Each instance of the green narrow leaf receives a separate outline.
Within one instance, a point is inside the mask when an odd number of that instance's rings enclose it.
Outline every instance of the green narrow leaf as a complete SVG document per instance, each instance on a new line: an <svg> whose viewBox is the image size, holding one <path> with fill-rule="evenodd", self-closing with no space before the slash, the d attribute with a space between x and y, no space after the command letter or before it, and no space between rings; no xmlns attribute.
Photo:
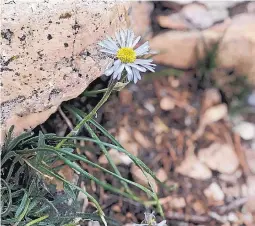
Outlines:
<svg viewBox="0 0 255 226"><path fill-rule="evenodd" d="M15 214L15 218L18 218L22 212L24 210L28 200L28 195L26 191L24 189L24 194L20 204Z"/></svg>
<svg viewBox="0 0 255 226"><path fill-rule="evenodd" d="M38 142L39 136L34 136L30 138L22 141L21 144L22 145L27 145L32 143L37 144L38 144ZM56 136L56 134L52 133L48 133L50 134L44 134L45 141L47 139L49 139Z"/></svg>
<svg viewBox="0 0 255 226"><path fill-rule="evenodd" d="M116 140L114 136L113 136L103 127L97 122L93 119L91 119L90 122L91 123L98 129L108 138L117 146L118 146L124 149L122 145Z"/></svg>
<svg viewBox="0 0 255 226"><path fill-rule="evenodd" d="M45 144L45 138L44 134L40 131L39 130L38 143L38 147L43 147Z"/></svg>
<svg viewBox="0 0 255 226"><path fill-rule="evenodd" d="M0 156L4 158L1 159L1 168L3 166L6 161L13 157L16 157L17 155L14 151L10 151L8 152L2 156Z"/></svg>
<svg viewBox="0 0 255 226"><path fill-rule="evenodd" d="M15 138L11 141L10 142L8 146L7 145L7 150L10 151L14 149L19 143L26 139L31 137L32 135L33 137L33 132L26 132L28 133L24 133L19 136Z"/></svg>
<svg viewBox="0 0 255 226"><path fill-rule="evenodd" d="M3 217L7 215L10 211L10 210L12 203L12 195L11 190L9 186L5 180L1 178L1 216ZM2 187L5 185L6 186L6 190L8 191L8 198L7 196L8 203L6 208L3 212L3 209L2 209L4 206L3 197L3 193L2 195L3 190L5 187Z"/></svg>
<svg viewBox="0 0 255 226"><path fill-rule="evenodd" d="M26 165L24 164L25 165L20 166L18 170L17 170L15 174L14 181L16 181L16 182L20 179L21 173L25 171L25 169Z"/></svg>
<svg viewBox="0 0 255 226"><path fill-rule="evenodd" d="M29 186L28 193L29 197L32 193L33 194L34 191L37 190L36 187L36 183L34 179L33 179Z"/></svg>
<svg viewBox="0 0 255 226"><path fill-rule="evenodd" d="M10 182L9 181L13 173L14 168L17 162L20 162L18 161L22 158L18 155L12 160L11 166L9 168L8 174L6 178L6 182Z"/></svg>
<svg viewBox="0 0 255 226"><path fill-rule="evenodd" d="M15 218L11 218L9 219L1 219L1 225L5 226L6 225L14 225L17 221L17 219Z"/></svg>
<svg viewBox="0 0 255 226"><path fill-rule="evenodd" d="M38 141L37 146L40 148L45 146L45 139L44 135L40 130L39 132ZM40 153L36 153L36 162L37 164L42 161L43 161L43 159L44 153L42 152L38 152Z"/></svg>
<svg viewBox="0 0 255 226"><path fill-rule="evenodd" d="M27 213L28 208L31 200L29 199L27 199L27 201L25 205L24 209L18 217L16 225L17 223L17 226L19 222L24 218Z"/></svg>
<svg viewBox="0 0 255 226"><path fill-rule="evenodd" d="M29 205L27 213L28 212L32 212L32 211L34 208L39 206L39 200L35 199L36 200L32 200Z"/></svg>
<svg viewBox="0 0 255 226"><path fill-rule="evenodd" d="M42 221L48 218L49 216L50 215L45 215L41 217L31 221L24 226L29 226L37 224Z"/></svg>
<svg viewBox="0 0 255 226"><path fill-rule="evenodd" d="M10 140L11 142L12 134L14 129L14 125L12 125L9 130L6 136L4 147L5 150L6 148L7 147L8 147Z"/></svg>

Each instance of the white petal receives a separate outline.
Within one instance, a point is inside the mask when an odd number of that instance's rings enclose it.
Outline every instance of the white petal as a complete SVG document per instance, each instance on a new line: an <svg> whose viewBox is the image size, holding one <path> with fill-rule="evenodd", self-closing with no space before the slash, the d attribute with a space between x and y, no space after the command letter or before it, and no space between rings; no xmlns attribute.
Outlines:
<svg viewBox="0 0 255 226"><path fill-rule="evenodd" d="M123 70L125 65L124 64L120 64L119 66L115 71L113 75L113 79L116 79L118 75L122 73Z"/></svg>
<svg viewBox="0 0 255 226"><path fill-rule="evenodd" d="M112 74L114 70L114 68L112 67L108 69L103 73L107 76L113 75Z"/></svg>
<svg viewBox="0 0 255 226"><path fill-rule="evenodd" d="M138 80L136 75L134 75L134 83L136 84Z"/></svg>
<svg viewBox="0 0 255 226"><path fill-rule="evenodd" d="M119 75L115 72L113 75L113 79L116 79L118 76Z"/></svg>
<svg viewBox="0 0 255 226"><path fill-rule="evenodd" d="M122 73L120 73L117 78L117 80L120 80L122 75Z"/></svg>
<svg viewBox="0 0 255 226"><path fill-rule="evenodd" d="M111 37L107 36L108 40L111 44L111 46L113 46L117 51L119 48L116 43Z"/></svg>
<svg viewBox="0 0 255 226"><path fill-rule="evenodd" d="M125 33L126 37L125 36L126 43L126 45L130 35L130 30L128 29L124 31L126 32Z"/></svg>
<svg viewBox="0 0 255 226"><path fill-rule="evenodd" d="M111 74L115 71L116 71L116 70L119 66L121 62L120 60L116 60L115 62L114 60L114 64L112 61L106 68L106 71L105 72L109 70L109 71L112 70L113 72Z"/></svg>
<svg viewBox="0 0 255 226"><path fill-rule="evenodd" d="M116 32L115 35L117 41L120 47L121 47L121 42L120 33L118 32Z"/></svg>
<svg viewBox="0 0 255 226"><path fill-rule="evenodd" d="M145 51L141 52L135 55L137 56L141 56L149 54L149 51Z"/></svg>
<svg viewBox="0 0 255 226"><path fill-rule="evenodd" d="M125 46L128 47L128 45L130 37L130 30L128 30L130 29L126 30L126 40L125 38L126 41Z"/></svg>
<svg viewBox="0 0 255 226"><path fill-rule="evenodd" d="M102 49L99 51L104 52L110 54L116 55L116 51L112 51L107 49Z"/></svg>
<svg viewBox="0 0 255 226"><path fill-rule="evenodd" d="M131 46L132 48L135 47L135 46L139 41L141 38L141 36L138 36L135 40Z"/></svg>
<svg viewBox="0 0 255 226"><path fill-rule="evenodd" d="M131 81L133 78L133 73L130 67L131 66L125 65L125 68L127 72L128 81Z"/></svg>
<svg viewBox="0 0 255 226"><path fill-rule="evenodd" d="M111 68L114 62L112 60L106 67L107 70L108 68L109 70L110 66Z"/></svg>
<svg viewBox="0 0 255 226"><path fill-rule="evenodd" d="M102 46L101 47L110 49L110 47L104 43L103 42L99 42L98 45Z"/></svg>
<svg viewBox="0 0 255 226"><path fill-rule="evenodd" d="M153 72L155 72L154 68L148 65L143 65L143 67L144 67L150 71Z"/></svg>
<svg viewBox="0 0 255 226"><path fill-rule="evenodd" d="M117 71L118 75L120 72L121 74L125 66L125 64L121 64L118 69Z"/></svg>
<svg viewBox="0 0 255 226"><path fill-rule="evenodd" d="M121 42L121 47L125 47L125 42L126 44L125 35L126 37L125 32L123 29L121 32L120 30Z"/></svg>
<svg viewBox="0 0 255 226"><path fill-rule="evenodd" d="M138 50L142 48L147 47L145 48L149 47L149 42L147 41L144 43L135 50Z"/></svg>
<svg viewBox="0 0 255 226"><path fill-rule="evenodd" d="M141 46L136 49L135 51L137 55L142 55L150 53L149 52L149 46L147 45L148 46L144 45L146 46Z"/></svg>
<svg viewBox="0 0 255 226"><path fill-rule="evenodd" d="M151 62L154 60L150 59L136 59L134 63L137 64L144 64L151 65Z"/></svg>
<svg viewBox="0 0 255 226"><path fill-rule="evenodd" d="M105 40L104 43L105 43L112 49L110 50L114 50L117 51L119 48L113 40L112 41L108 40Z"/></svg>
<svg viewBox="0 0 255 226"><path fill-rule="evenodd" d="M154 50L150 50L149 54L155 55L160 53L160 51Z"/></svg>
<svg viewBox="0 0 255 226"><path fill-rule="evenodd" d="M132 30L130 33L129 42L127 44L128 47L131 47L133 42L134 37L134 33Z"/></svg>
<svg viewBox="0 0 255 226"><path fill-rule="evenodd" d="M98 44L104 48L108 49L112 51L116 50L115 47L107 40L105 40L101 42Z"/></svg>
<svg viewBox="0 0 255 226"><path fill-rule="evenodd" d="M115 71L116 70L117 70L121 63L121 61L120 60L116 60L114 63L114 67L113 65Z"/></svg>
<svg viewBox="0 0 255 226"><path fill-rule="evenodd" d="M128 74L130 74L128 73L132 74L132 71L130 66L126 65L125 64L125 68Z"/></svg>
<svg viewBox="0 0 255 226"><path fill-rule="evenodd" d="M127 30L129 29L125 30L125 41L126 41L125 45L126 47L127 43L129 36L129 30Z"/></svg>
<svg viewBox="0 0 255 226"><path fill-rule="evenodd" d="M141 80L141 76L139 72L138 71L137 76L138 80Z"/></svg>
<svg viewBox="0 0 255 226"><path fill-rule="evenodd" d="M132 81L133 78L133 74L127 74L128 78L129 83L131 81Z"/></svg>
<svg viewBox="0 0 255 226"><path fill-rule="evenodd" d="M141 80L141 76L139 71L137 69L133 68L132 67L133 74L138 78L136 79Z"/></svg>
<svg viewBox="0 0 255 226"><path fill-rule="evenodd" d="M136 49L135 50L137 56L144 54L146 54L144 53L149 51L149 46L148 41L146 42L142 45Z"/></svg>
<svg viewBox="0 0 255 226"><path fill-rule="evenodd" d="M114 67L113 65L114 70L113 79L114 79L118 76L117 71L121 65L118 60L114 62Z"/></svg>
<svg viewBox="0 0 255 226"><path fill-rule="evenodd" d="M128 67L129 66L133 67L142 72L145 72L146 70L146 69L140 66L133 63L128 63Z"/></svg>

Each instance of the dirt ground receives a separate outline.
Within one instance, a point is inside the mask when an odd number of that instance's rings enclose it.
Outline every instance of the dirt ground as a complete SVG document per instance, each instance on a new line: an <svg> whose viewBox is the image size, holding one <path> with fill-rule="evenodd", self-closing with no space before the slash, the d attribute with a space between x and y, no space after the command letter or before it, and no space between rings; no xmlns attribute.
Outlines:
<svg viewBox="0 0 255 226"><path fill-rule="evenodd" d="M170 225L183 225L184 222L190 225L253 225L252 216L254 209L254 203L250 196L254 188L254 153L251 149L251 142L242 140L239 135L233 132L233 125L228 114L229 105L223 99L224 91L214 88L200 89L196 78L189 73L185 73L178 77L171 75L171 69L168 76L158 76L157 74L150 78L149 77L137 85L132 85L120 92L118 97L113 98L106 105L104 110L104 121L107 127L122 141L129 151L136 154L156 173L159 178L169 184L177 184L178 188L171 193L159 187L158 189L161 203ZM144 208L136 206L137 212L133 209L129 209L131 204L120 199L108 206L111 215L118 218L123 222L142 222ZM137 181L142 181L136 176L137 171L132 167L122 164L127 176ZM245 114L246 120L252 120L252 114Z"/></svg>
<svg viewBox="0 0 255 226"><path fill-rule="evenodd" d="M247 133L239 125L245 123L254 123L254 113L243 106L239 108L233 107L233 103L237 98L241 104L246 102L240 97L240 85L216 87L215 83L201 81L195 70L183 72L168 68L159 67L157 72L153 74L146 74L138 84L130 84L122 90L113 94L105 105L98 111L97 119L127 150L141 159L155 172L157 177L168 185L175 185L176 187L171 193L159 185L155 185L168 225L254 225L255 197L255 173L254 162L255 156L253 140L246 139ZM86 190L97 197L106 215L116 219L126 225L130 223L141 223L144 218L144 212L151 212L156 209L153 205L148 209L138 203L105 191L93 183L88 181ZM110 150L109 151L123 176L146 186L147 181L137 168L131 162ZM68 127L59 110L47 122L36 129L42 129L46 132L54 132L60 135L65 135L68 131ZM75 106L86 112L94 106L101 97L99 95L93 98L79 97L69 102ZM110 183L115 186L120 186L119 182L104 174L86 165L82 165L83 168L103 181ZM98 147L93 146L93 153L87 156L92 160L106 166L104 158ZM89 90L106 87L107 82L99 79L89 86ZM134 190L137 196L147 201L147 196L139 190ZM80 135L89 136L84 129ZM237 76L232 75L232 80L238 80ZM93 210L89 204L87 211ZM158 221L163 220L158 215ZM242 89L248 89L241 85ZM72 123L73 118L69 117ZM68 117L68 113L64 111Z"/></svg>

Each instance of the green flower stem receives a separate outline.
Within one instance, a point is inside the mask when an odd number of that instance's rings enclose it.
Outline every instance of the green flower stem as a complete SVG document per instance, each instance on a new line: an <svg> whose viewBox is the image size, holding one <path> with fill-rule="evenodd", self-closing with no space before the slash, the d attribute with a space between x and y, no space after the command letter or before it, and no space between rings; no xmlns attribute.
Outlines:
<svg viewBox="0 0 255 226"><path fill-rule="evenodd" d="M76 125L74 129L62 140L58 143L56 147L57 149L62 147L61 146L68 140L66 138L70 137L74 135L76 135L83 125L93 117L104 103L106 102L114 88L117 82L117 80L115 80L111 82L107 90L102 98L90 113L84 117L82 121Z"/></svg>
<svg viewBox="0 0 255 226"><path fill-rule="evenodd" d="M38 223L48 218L49 216L50 215L45 215L41 217L34 220L33 220L25 225L26 226L30 226Z"/></svg>

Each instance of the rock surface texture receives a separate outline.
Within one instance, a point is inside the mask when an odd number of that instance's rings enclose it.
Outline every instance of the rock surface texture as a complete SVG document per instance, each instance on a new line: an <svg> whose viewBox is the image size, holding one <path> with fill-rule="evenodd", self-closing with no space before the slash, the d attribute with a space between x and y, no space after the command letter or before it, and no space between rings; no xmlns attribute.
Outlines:
<svg viewBox="0 0 255 226"><path fill-rule="evenodd" d="M90 1L74 0L38 1L24 1L19 0L2 4L2 17L1 40L2 44L1 59L1 123L2 133L6 131L11 125L15 125L15 134L18 134L25 130L33 128L46 120L57 108L62 102L76 97L95 79L101 75L109 61L106 57L100 54L99 50L98 41L104 39L106 35L112 35L115 31L127 26L127 13L129 8L129 4L121 1Z"/></svg>

